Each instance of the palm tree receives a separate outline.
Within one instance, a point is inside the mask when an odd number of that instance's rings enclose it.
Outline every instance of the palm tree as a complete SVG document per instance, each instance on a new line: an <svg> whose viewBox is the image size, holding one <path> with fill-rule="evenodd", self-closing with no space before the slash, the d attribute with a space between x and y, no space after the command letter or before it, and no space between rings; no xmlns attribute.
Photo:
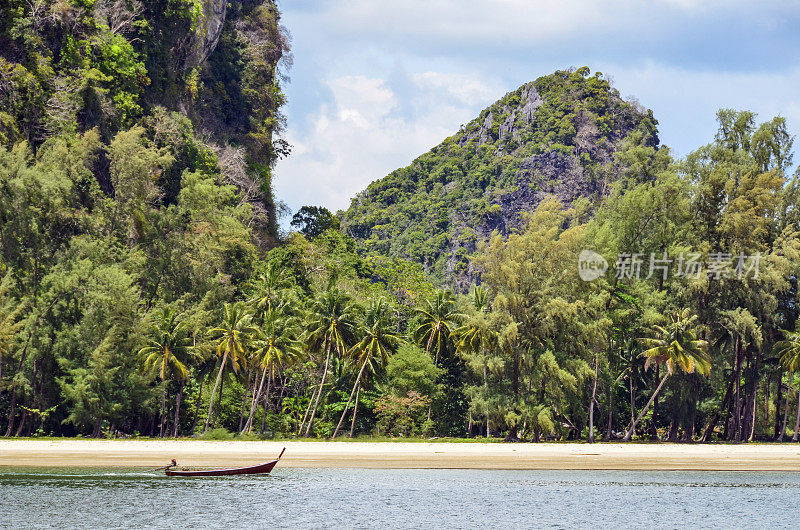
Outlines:
<svg viewBox="0 0 800 530"><path fill-rule="evenodd" d="M671 323L666 327L654 326L654 336L641 339L644 346L648 348L639 355L646 357L645 370L653 363L666 365L667 370L650 399L634 422L630 425L623 440L628 442L636 426L646 413L668 378L678 369L688 374L696 372L702 375L709 375L711 367L711 359L707 352L708 346L707 341L698 339L695 331L697 315L691 315L690 309L676 310L671 317Z"/></svg>
<svg viewBox="0 0 800 530"><path fill-rule="evenodd" d="M233 304L225 303L223 319L221 325L208 331L211 339L217 342L216 355L222 359L211 397L209 409L204 428L204 432L207 430L212 416L215 396L219 388L226 365L230 360L234 372L238 371L239 365L245 361L251 337L255 330L251 325L251 317L245 304L238 302Z"/></svg>
<svg viewBox="0 0 800 530"><path fill-rule="evenodd" d="M434 364L438 367L439 356L445 353L452 341L454 332L463 316L457 311L455 298L450 290L436 290L432 298L427 298L423 306L415 309L416 315L420 317L420 322L413 334L415 341L422 346L429 354L434 351ZM428 410L428 421L431 417L432 402Z"/></svg>
<svg viewBox="0 0 800 530"><path fill-rule="evenodd" d="M437 290L431 298L426 299L423 306L415 310L421 321L414 333L414 339L429 353L434 352L434 363L438 365L439 356L445 352L459 321L464 317L457 311L455 299L451 291Z"/></svg>
<svg viewBox="0 0 800 530"><path fill-rule="evenodd" d="M487 405L485 413L486 427L486 436L489 437L489 427L490 415L488 405L488 395L489 391L488 380L488 353L496 343L498 335L488 318L490 310L486 291L481 286L476 286L473 291L473 305L474 313L470 315L466 323L454 332L456 339L456 352L471 361L473 366L477 365L482 369L484 389Z"/></svg>
<svg viewBox="0 0 800 530"><path fill-rule="evenodd" d="M780 356L781 366L790 373L794 373L800 371L800 333L796 332L784 331L785 340L775 343L775 351ZM798 407L795 426L792 441L797 442L800 435L800 389L798 392Z"/></svg>
<svg viewBox="0 0 800 530"><path fill-rule="evenodd" d="M347 403L333 434L333 439L337 436L355 394L356 397L350 434L352 438L357 413L362 377L367 367L373 373L386 366L400 343L400 338L396 332L390 316L390 308L385 299L382 297L371 301L369 307L364 316L362 327L363 338L351 349L351 353L360 368Z"/></svg>
<svg viewBox="0 0 800 530"><path fill-rule="evenodd" d="M191 341L187 327L184 322L179 321L177 313L173 310L168 308L163 308L156 318L149 343L139 350L139 355L143 357L143 363L146 371L155 371L162 385L160 436L164 437L167 386L170 380L178 380L182 385L176 400L175 423L173 432L177 433L177 420L179 416L180 402L184 382L188 380L189 374L187 365L192 354Z"/></svg>
<svg viewBox="0 0 800 530"><path fill-rule="evenodd" d="M748 399L755 399L755 391L751 396L743 395L741 383L746 355L749 346L755 346L760 351L762 341L760 328L755 317L742 307L731 310L723 311L718 322L718 327L714 333L714 348L720 352L730 352L732 356L733 373L721 404L708 424L703 437L704 442L710 439L723 411L726 410L725 427L729 440L740 441L744 439L751 439L754 432L755 424L750 420L746 426L743 416L747 416L746 411L751 407L755 410L755 402L743 403ZM729 422L731 416L733 421Z"/></svg>
<svg viewBox="0 0 800 530"><path fill-rule="evenodd" d="M280 311L275 309L270 309L265 313L263 326L255 333L253 342L254 348L253 355L262 371L260 382L252 401L249 417L242 432L250 432L256 408L261 398L266 377L267 383L266 396L268 400L270 384L273 378L275 369L282 370L303 356L298 339L299 327L296 319L282 315Z"/></svg>
<svg viewBox="0 0 800 530"><path fill-rule="evenodd" d="M190 432L194 433L199 419L199 415L203 399L203 391L206 384L215 370L217 361L211 351L204 351L208 343L205 342L201 343L196 342L196 334L193 333L194 351L198 358L197 363L194 368L194 380L199 382L199 390L194 402L194 413Z"/></svg>
<svg viewBox="0 0 800 530"><path fill-rule="evenodd" d="M264 274L260 275L256 287L255 295L249 300L257 315L262 316L276 307L281 305L285 302L286 292L290 283L289 276L287 269L278 265L275 261L268 265Z"/></svg>
<svg viewBox="0 0 800 530"><path fill-rule="evenodd" d="M318 407L323 388L329 369L332 354L344 355L353 343L357 326L356 321L356 308L348 295L332 287L313 302L310 309L307 330L307 335L309 348L324 353L324 366L318 389L308 406L313 407L307 425L304 417L301 423L301 429L305 425L305 436L309 435Z"/></svg>

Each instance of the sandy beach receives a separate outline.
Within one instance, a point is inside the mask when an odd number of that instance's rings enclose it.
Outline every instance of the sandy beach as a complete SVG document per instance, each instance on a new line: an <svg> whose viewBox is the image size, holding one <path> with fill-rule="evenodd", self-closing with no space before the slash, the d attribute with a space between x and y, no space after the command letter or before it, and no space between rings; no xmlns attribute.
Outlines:
<svg viewBox="0 0 800 530"><path fill-rule="evenodd" d="M0 440L0 466L139 466L154 467L164 465L174 458L183 466L231 466L251 464L274 459L283 447L287 449L279 466L293 467L421 468L507 469L728 470L753 471L800 471L800 444L751 445L614 444L490 443L326 442L273 442L166 440L162 441L65 439L61 440L27 440Z"/></svg>

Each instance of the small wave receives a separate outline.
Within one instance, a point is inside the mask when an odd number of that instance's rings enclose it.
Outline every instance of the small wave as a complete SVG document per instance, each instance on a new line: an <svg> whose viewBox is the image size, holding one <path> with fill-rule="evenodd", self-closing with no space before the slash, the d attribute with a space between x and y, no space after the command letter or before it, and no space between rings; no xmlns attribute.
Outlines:
<svg viewBox="0 0 800 530"><path fill-rule="evenodd" d="M163 476L163 473L159 472L126 472L124 473L114 472L103 473L103 474L99 476L132 477L156 477Z"/></svg>
<svg viewBox="0 0 800 530"><path fill-rule="evenodd" d="M48 479L59 479L64 478L69 479L84 478L88 479L111 478L132 478L155 477L161 477L165 475L155 472L148 472L144 471L132 472L106 472L84 473L70 473L26 472L15 472L0 472L0 479L25 478Z"/></svg>

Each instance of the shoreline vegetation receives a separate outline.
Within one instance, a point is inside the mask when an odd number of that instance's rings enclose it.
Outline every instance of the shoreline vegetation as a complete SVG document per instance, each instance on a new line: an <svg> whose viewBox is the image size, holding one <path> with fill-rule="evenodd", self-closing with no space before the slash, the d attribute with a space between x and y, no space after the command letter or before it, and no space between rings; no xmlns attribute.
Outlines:
<svg viewBox="0 0 800 530"><path fill-rule="evenodd" d="M57 241L64 220L39 207L50 199L26 196L30 189L63 189L62 203L79 200L72 176L53 169L53 157L75 145L52 143L37 150L0 150L0 183L14 192L0 196L0 212L10 212L0 229L0 436L176 437L195 434L296 436L321 439L368 434L403 437L492 437L510 441L621 440L714 441L742 442L800 440L800 308L797 298L800 254L800 174L785 175L792 144L781 117L757 126L753 113L719 111L720 130L714 141L681 161L648 145L630 144L618 154L650 163L610 185L609 193L591 204L543 199L527 217L527 225L505 237L496 230L468 257L476 275L469 291L452 291L430 276L421 264L365 251L325 208L304 208L293 217L294 231L270 248L256 246L246 223L251 213L234 189L198 172L182 172L175 203L141 201L119 227L113 222L123 205L96 187L92 206L79 206L74 229ZM131 159L156 160L166 155L139 129L118 135L102 148L85 134L93 150L106 150L119 180ZM580 72L559 72L546 78L571 91L609 84ZM39 226L47 249L30 256L30 226ZM128 178L150 181L150 173L135 166ZM766 138L780 148L778 154L759 150ZM581 268L586 253L602 269Z"/></svg>
<svg viewBox="0 0 800 530"><path fill-rule="evenodd" d="M270 441L128 440L92 440L71 438L67 439L18 439L0 440L0 467L157 467L174 458L183 466L207 467L244 465L273 458L286 446L286 452L280 463L281 467L401 469L405 468L438 469L589 470L800 471L800 450L793 444L732 444L582 443L479 443L474 440L456 439L447 442L422 440L408 441L354 441L344 442L322 441Z"/></svg>
<svg viewBox="0 0 800 530"><path fill-rule="evenodd" d="M197 9L209 1L13 0L0 16L0 436L126 438L201 435L202 439L241 437L473 437L542 442L583 440L800 441L800 175L793 163L793 137L785 119L730 108L718 111L719 129L710 142L679 158L660 142L653 112L621 97L607 76L584 67L555 71L511 91L439 145L357 195L349 214L307 204L293 214L288 233L279 228L287 209L273 194L273 164L291 150L283 137L282 84L289 61L289 40L274 0L231 0L225 9Z"/></svg>

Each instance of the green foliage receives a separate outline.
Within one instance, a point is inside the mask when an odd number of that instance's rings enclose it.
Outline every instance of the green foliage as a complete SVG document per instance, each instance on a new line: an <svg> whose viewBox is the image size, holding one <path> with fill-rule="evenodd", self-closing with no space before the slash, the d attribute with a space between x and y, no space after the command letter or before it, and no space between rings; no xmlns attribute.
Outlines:
<svg viewBox="0 0 800 530"><path fill-rule="evenodd" d="M687 373L697 373L708 376L711 369L711 360L707 352L708 342L699 338L695 328L697 324L697 316L690 314L689 309L674 312L668 327L654 326L655 336L642 338L642 340L647 349L640 354L646 358L645 370L653 363L665 363L669 374L673 374L679 369Z"/></svg>
<svg viewBox="0 0 800 530"><path fill-rule="evenodd" d="M784 331L785 339L775 344L775 353L780 356L780 361L785 370L791 372L796 372L800 371L800 334L796 332Z"/></svg>
<svg viewBox="0 0 800 530"><path fill-rule="evenodd" d="M430 404L430 399L411 390L406 396L398 396L390 394L384 396L376 402L375 412L379 420L375 430L380 434L387 434L395 436L409 436L423 433L424 417L425 410Z"/></svg>
<svg viewBox="0 0 800 530"><path fill-rule="evenodd" d="M220 441L232 440L235 436L233 434L223 427L216 427L218 428L211 429L203 433L199 438L203 440Z"/></svg>
<svg viewBox="0 0 800 530"><path fill-rule="evenodd" d="M327 208L315 206L303 206L299 211L294 214L291 222L291 226L298 229L307 239L311 240L330 229L339 230L339 221L331 213Z"/></svg>
<svg viewBox="0 0 800 530"><path fill-rule="evenodd" d="M170 147L178 165L171 171L165 166L160 176L172 184L165 187L168 202L174 199L182 170L218 172L210 148L195 141L186 129L201 123L217 145L243 146L243 155L222 171L262 206L261 228L273 241L278 229L271 187L271 167L278 157L288 154L288 144L279 137L284 121L279 109L286 101L281 91L278 64L289 51L288 39L279 26L280 14L272 1L231 2L222 15L205 7L202 0L159 0L150 2L105 0L73 2L49 0L33 3L12 0L4 9L0 32L0 144L9 147L25 139L35 148L53 136L97 130L103 143L138 125L151 125L158 148ZM219 40L208 40L215 26L222 25ZM175 133L164 143L163 133Z"/></svg>
<svg viewBox="0 0 800 530"><path fill-rule="evenodd" d="M544 194L525 190L561 190L565 203L571 202L576 182L567 185L566 164L552 171L552 178L563 182L548 181L540 171L530 169L533 157L556 153L575 160L580 167L581 186L592 202L597 202L604 193L603 180L614 177L624 166L611 167L614 154L626 142L653 153L657 144L656 123L651 112L622 101L618 93L601 74L588 75L588 67L574 71L560 71L527 84L501 98L458 132L407 166L371 184L353 200L351 206L342 216L342 223L366 253L400 258L421 264L437 283L454 284L460 290L467 290L472 272L469 267L469 255L476 250L478 241L497 228L505 235L525 223L521 212L534 209ZM546 169L555 158L545 158L542 163Z"/></svg>
<svg viewBox="0 0 800 530"><path fill-rule="evenodd" d="M423 350L412 345L402 345L392 358L386 368L388 379L387 385L392 394L399 397L407 396L411 391L423 396L432 396L438 391L437 382L443 371L435 365L430 355Z"/></svg>
<svg viewBox="0 0 800 530"><path fill-rule="evenodd" d="M453 293L449 291L438 290L429 298L425 299L421 307L417 307L417 316L419 320L419 324L414 332L414 340L429 353L433 353L435 362L448 351L452 349L454 332L463 315L457 311L455 299Z"/></svg>

